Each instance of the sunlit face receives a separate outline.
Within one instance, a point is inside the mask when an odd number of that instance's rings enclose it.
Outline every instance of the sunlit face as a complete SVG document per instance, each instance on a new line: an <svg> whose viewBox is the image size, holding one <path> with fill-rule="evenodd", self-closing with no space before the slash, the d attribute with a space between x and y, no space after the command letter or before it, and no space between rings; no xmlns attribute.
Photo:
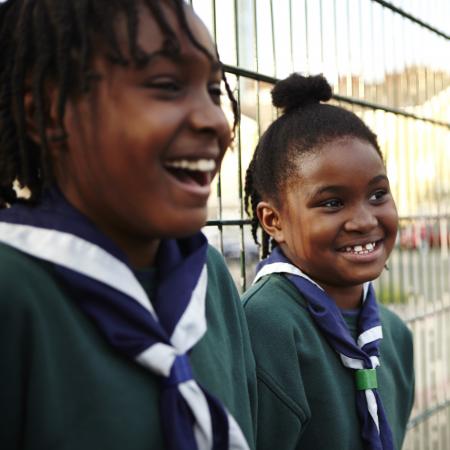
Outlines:
<svg viewBox="0 0 450 450"><path fill-rule="evenodd" d="M150 264L161 238L186 236L200 229L205 223L211 183L230 141L230 129L220 105L221 70L215 56L215 48L206 28L190 8L186 7L187 19L192 32L200 44L205 47L213 58L208 57L193 45L180 28L172 11L163 6L181 45L180 57L162 53L156 54L144 68L125 67L111 63L101 55L94 60L94 69L102 76L86 96L68 102L64 123L69 136L66 151L56 162L57 180L63 192L72 203L89 217L126 252L135 265ZM140 7L138 44L148 53L161 51L164 38L156 22L146 8ZM118 33L126 50L125 32Z"/></svg>
<svg viewBox="0 0 450 450"><path fill-rule="evenodd" d="M394 245L397 228L397 214L382 159L370 143L353 138L347 138L334 141L325 145L317 152L302 157L298 164L298 178L288 181L284 196L279 201L277 231L274 236L289 259L330 293L343 288L360 285L379 276Z"/></svg>

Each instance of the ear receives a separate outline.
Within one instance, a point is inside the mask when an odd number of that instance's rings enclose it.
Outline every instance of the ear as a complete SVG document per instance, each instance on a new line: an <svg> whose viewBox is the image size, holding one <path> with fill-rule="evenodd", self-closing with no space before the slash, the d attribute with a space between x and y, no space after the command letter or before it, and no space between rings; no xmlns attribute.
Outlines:
<svg viewBox="0 0 450 450"><path fill-rule="evenodd" d="M285 239L280 212L271 202L262 201L258 203L256 211L260 223L265 232L271 236L278 244L285 242Z"/></svg>
<svg viewBox="0 0 450 450"><path fill-rule="evenodd" d="M49 143L65 141L65 135L58 122L57 117L57 90L54 88L49 88L46 93L48 101L43 112L44 116L46 136ZM41 145L42 141L42 137L39 130L38 119L36 114L37 108L35 97L31 89L27 87L25 92L24 99L25 117L27 134L34 143Z"/></svg>

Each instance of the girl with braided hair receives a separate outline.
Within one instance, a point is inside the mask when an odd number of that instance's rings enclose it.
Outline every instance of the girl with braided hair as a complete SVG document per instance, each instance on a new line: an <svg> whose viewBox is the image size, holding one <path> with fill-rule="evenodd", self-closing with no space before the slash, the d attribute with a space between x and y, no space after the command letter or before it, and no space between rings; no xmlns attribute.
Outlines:
<svg viewBox="0 0 450 450"><path fill-rule="evenodd" d="M231 139L231 131L220 105L222 81L236 113L236 103L227 84L213 42L204 24L183 0L7 0L0 4L0 292L0 448L5 449L211 450L253 448L252 413L256 387L254 362L242 307L236 289L220 255L210 247L200 230L206 219L206 205L212 182ZM14 182L30 193L26 197L15 194Z"/></svg>
<svg viewBox="0 0 450 450"><path fill-rule="evenodd" d="M399 317L377 303L371 281L379 276L394 245L397 228L397 213L376 136L356 115L342 108L324 103L332 97L331 87L322 76L305 77L294 74L276 84L272 92L273 104L282 109L282 114L267 130L261 138L247 172L245 191L247 207L253 220L253 236L258 237L258 227L262 229L262 247L265 258L258 267L254 284L243 297L257 368L258 390L257 448L292 450L400 450L413 402L414 382L411 333Z"/></svg>

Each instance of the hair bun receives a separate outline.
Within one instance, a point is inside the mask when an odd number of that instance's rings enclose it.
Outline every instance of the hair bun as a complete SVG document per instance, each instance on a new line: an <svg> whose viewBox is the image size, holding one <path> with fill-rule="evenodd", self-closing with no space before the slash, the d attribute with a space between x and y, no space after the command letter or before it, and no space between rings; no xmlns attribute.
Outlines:
<svg viewBox="0 0 450 450"><path fill-rule="evenodd" d="M282 108L284 113L308 104L317 103L321 101L328 101L332 96L332 91L331 87L323 75L307 76L307 77L294 73L288 77L276 83L271 92L272 96L272 102L275 107Z"/></svg>

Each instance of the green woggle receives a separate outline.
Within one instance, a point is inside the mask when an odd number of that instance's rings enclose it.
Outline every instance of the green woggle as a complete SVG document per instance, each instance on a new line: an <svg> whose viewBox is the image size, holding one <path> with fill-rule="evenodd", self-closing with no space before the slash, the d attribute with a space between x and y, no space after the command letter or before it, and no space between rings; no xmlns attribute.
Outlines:
<svg viewBox="0 0 450 450"><path fill-rule="evenodd" d="M356 385L356 389L359 390L374 389L378 387L376 369L360 369L355 372Z"/></svg>

